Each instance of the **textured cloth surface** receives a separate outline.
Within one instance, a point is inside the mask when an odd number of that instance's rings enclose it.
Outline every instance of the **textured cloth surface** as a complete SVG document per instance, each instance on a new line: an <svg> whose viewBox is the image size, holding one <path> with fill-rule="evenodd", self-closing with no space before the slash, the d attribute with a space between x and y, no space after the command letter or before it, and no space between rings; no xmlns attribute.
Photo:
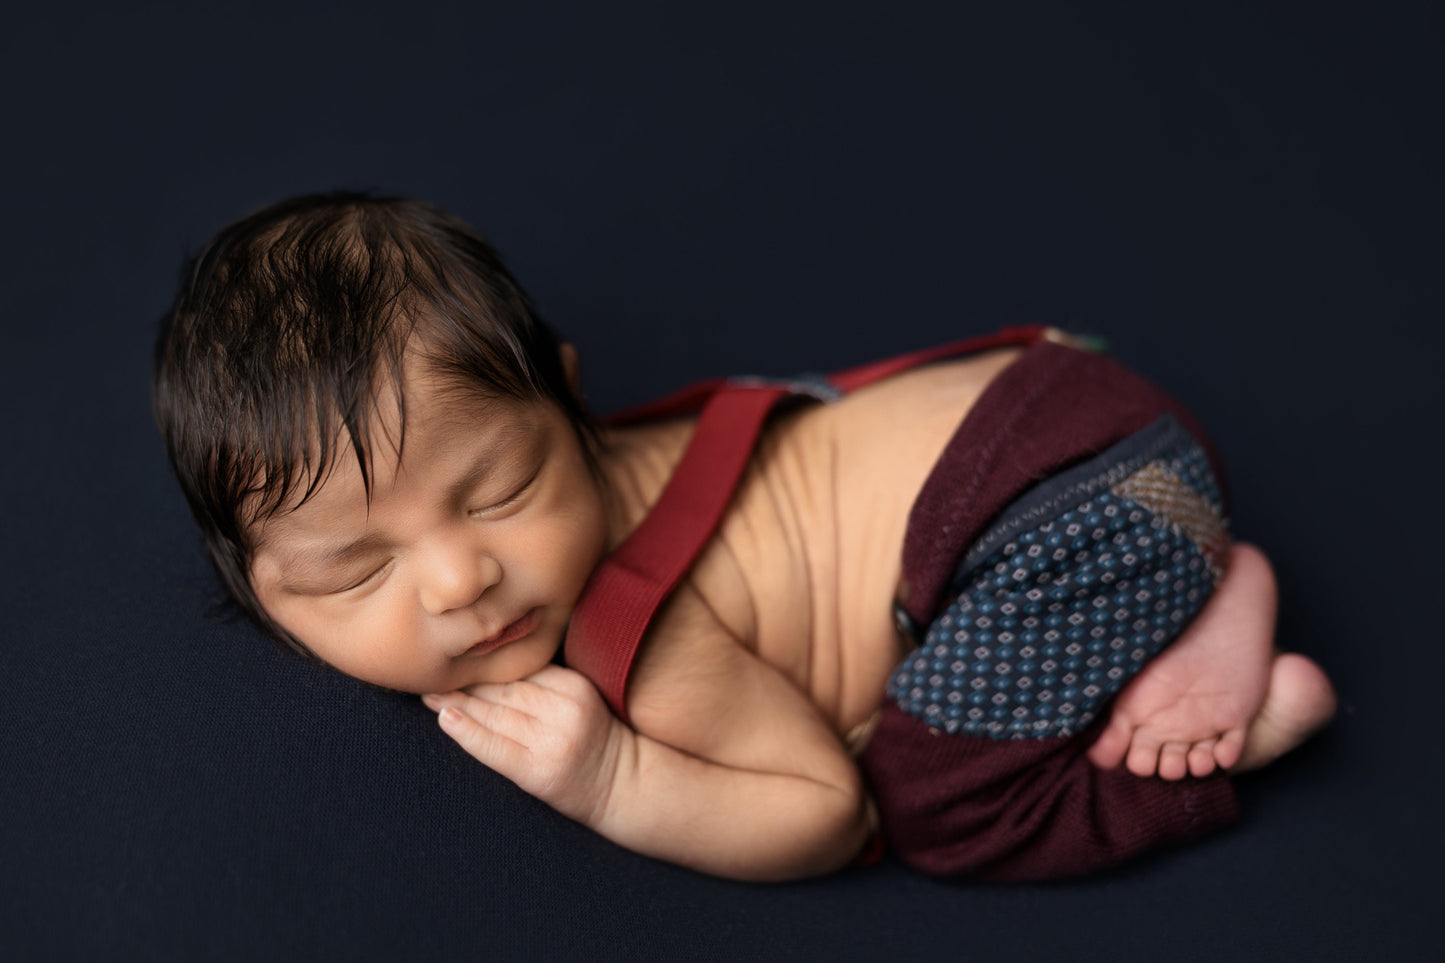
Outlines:
<svg viewBox="0 0 1445 963"><path fill-rule="evenodd" d="M922 643L891 677L887 693L910 715L952 734L961 732L998 738L1069 736L1090 725L1104 703L1183 630L1213 591L1227 541L1217 486L1202 447L1168 415L1064 476L1039 486L1002 512L1002 519L964 559L947 592L955 598L931 624Z"/></svg>
<svg viewBox="0 0 1445 963"><path fill-rule="evenodd" d="M1222 774L1172 783L1094 767L1085 755L1095 733L1086 719L1124 679L1110 680L1112 641L1142 635L1140 648L1156 651L1152 610L1137 632L1132 608L1096 590L1109 568L1166 573L1168 637L1201 601L1222 543L1224 498L1202 434L1188 414L1161 392L1107 358L1045 342L1028 350L990 384L941 454L912 511L904 552L903 624L941 623L930 632L935 650L904 662L892 684L907 706L889 700L861 760L889 846L914 867L929 873L1008 879L1054 878L1105 869L1149 850L1196 837L1236 818L1233 788ZM1039 618L1036 652L1024 659L1015 636L1001 643L993 620L1009 600L1018 608L1008 618ZM1122 492L1132 492L1160 509L1174 501L1185 508L1177 525L1143 526L1145 504ZM1045 703L1015 684L1014 660L1024 660L1055 696ZM1119 536L1133 543L1132 564L1104 565L1099 547ZM988 645L958 623L987 618ZM1102 648L1089 654L1089 642L1096 612L1102 615ZM948 589L962 580L968 589L952 612ZM1050 615L1060 616L1060 639L1045 639ZM1029 581L1041 576L1062 598ZM1061 647L1052 661L1043 650L1052 642ZM1164 556L1154 534L1173 544ZM1136 435L1111 456L1104 452ZM1152 562L1143 562L1145 537ZM993 738L1017 734L1044 738Z"/></svg>

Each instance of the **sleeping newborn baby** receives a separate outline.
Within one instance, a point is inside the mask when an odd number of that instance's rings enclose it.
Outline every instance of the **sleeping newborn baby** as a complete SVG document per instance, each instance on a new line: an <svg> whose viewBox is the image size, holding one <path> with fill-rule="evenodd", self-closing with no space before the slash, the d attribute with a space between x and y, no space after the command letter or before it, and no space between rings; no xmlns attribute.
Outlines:
<svg viewBox="0 0 1445 963"><path fill-rule="evenodd" d="M841 376L793 383L725 382L603 428L583 408L576 351L545 326L494 251L465 222L421 202L337 193L279 202L224 229L189 267L157 343L154 404L168 453L219 575L237 604L273 638L352 677L421 696L460 747L551 806L629 849L714 874L757 881L827 874L885 845L925 872L1022 880L1088 872L1202 833L1234 817L1229 775L1265 765L1321 728L1335 710L1330 682L1311 660L1273 650L1275 588L1266 558L1226 537L1222 496L1206 441L1185 411L1136 376L1048 329L1021 329ZM663 555L675 574L660 580L638 561Z"/></svg>

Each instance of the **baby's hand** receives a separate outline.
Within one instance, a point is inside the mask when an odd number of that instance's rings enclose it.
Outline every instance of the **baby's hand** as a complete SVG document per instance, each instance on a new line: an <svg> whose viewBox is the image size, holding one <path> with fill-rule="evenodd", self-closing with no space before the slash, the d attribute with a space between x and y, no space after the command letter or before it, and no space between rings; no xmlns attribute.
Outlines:
<svg viewBox="0 0 1445 963"><path fill-rule="evenodd" d="M577 671L549 665L526 679L504 684L477 684L456 692L424 695L422 700L439 714L440 727L472 756L570 818L595 828L606 812L609 795L620 762L634 733L611 713L591 683Z"/></svg>

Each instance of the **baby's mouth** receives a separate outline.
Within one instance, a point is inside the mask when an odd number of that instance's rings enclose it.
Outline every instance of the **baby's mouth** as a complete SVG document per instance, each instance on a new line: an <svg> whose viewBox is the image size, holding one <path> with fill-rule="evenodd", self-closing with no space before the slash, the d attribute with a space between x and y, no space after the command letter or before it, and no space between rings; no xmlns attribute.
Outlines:
<svg viewBox="0 0 1445 963"><path fill-rule="evenodd" d="M540 610L534 607L521 617L505 627L496 635L477 643L463 653L463 655L485 654L511 642L516 641L528 635L535 630L540 619Z"/></svg>

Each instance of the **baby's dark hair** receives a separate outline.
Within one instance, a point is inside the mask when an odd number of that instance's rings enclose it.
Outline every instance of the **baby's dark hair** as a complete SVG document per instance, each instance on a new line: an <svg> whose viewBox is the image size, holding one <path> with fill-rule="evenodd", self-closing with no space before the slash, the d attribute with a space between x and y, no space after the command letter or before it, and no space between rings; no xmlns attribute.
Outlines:
<svg viewBox="0 0 1445 963"><path fill-rule="evenodd" d="M404 432L403 353L421 343L431 369L485 397L552 401L568 416L588 452L594 451L596 429L568 381L557 336L541 319L494 249L467 223L425 202L352 193L301 196L266 207L225 228L184 268L175 302L162 320L155 353L153 407L165 447L219 577L240 609L277 640L306 654L305 647L266 615L249 582L253 526L312 497L349 445L369 496L372 482L369 424L385 387L394 387Z"/></svg>

